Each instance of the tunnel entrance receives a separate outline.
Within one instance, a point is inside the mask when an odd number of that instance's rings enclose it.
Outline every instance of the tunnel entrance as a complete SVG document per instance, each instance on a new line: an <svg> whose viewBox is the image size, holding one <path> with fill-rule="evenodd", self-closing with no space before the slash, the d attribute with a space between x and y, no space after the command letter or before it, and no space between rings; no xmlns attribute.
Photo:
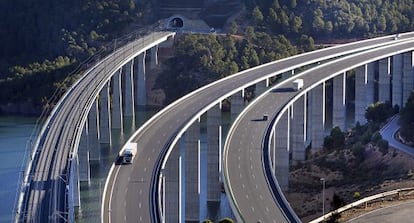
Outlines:
<svg viewBox="0 0 414 223"><path fill-rule="evenodd" d="M174 18L170 20L169 25L170 28L183 28L184 24L183 19L182 19L178 17L174 17Z"/></svg>

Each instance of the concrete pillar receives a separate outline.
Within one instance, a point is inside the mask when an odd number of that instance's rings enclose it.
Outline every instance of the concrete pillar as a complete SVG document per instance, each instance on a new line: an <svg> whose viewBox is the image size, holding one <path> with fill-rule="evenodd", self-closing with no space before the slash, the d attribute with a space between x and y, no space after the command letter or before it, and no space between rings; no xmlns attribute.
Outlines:
<svg viewBox="0 0 414 223"><path fill-rule="evenodd" d="M134 68L133 70L134 65L134 61L133 59L127 63L124 68L125 68L125 79L124 94L125 92L124 100L125 98L124 105L124 115L129 117L133 117L133 120L135 115L134 100L134 81L133 83L134 77Z"/></svg>
<svg viewBox="0 0 414 223"><path fill-rule="evenodd" d="M101 143L112 144L111 133L111 117L109 111L110 111L110 107L109 94L110 94L109 89L109 81L103 88L101 92L100 93L100 110L99 108L100 113L99 118L100 116L100 139Z"/></svg>
<svg viewBox="0 0 414 223"><path fill-rule="evenodd" d="M220 173L221 167L220 165L222 137L221 132L221 105L216 105L210 109L207 113L207 138L208 142L207 149L207 199L208 202L220 202Z"/></svg>
<svg viewBox="0 0 414 223"><path fill-rule="evenodd" d="M99 150L100 146L99 141L99 120L98 105L97 100L95 100L88 115L88 143L89 143L88 147L90 156L90 160L100 160L100 154Z"/></svg>
<svg viewBox="0 0 414 223"><path fill-rule="evenodd" d="M276 132L274 128L274 131L271 133L270 138L269 148L270 152L270 159L273 175L275 175L276 170L275 172L276 164L275 166L276 156L276 151L275 153L276 147Z"/></svg>
<svg viewBox="0 0 414 223"><path fill-rule="evenodd" d="M152 69L156 68L159 62L158 61L158 45L157 45L151 48L151 69Z"/></svg>
<svg viewBox="0 0 414 223"><path fill-rule="evenodd" d="M137 93L136 97L137 105L140 106L145 106L146 104L146 76L145 61L146 53L144 50L144 52L137 56L136 59L137 67L138 71L137 84Z"/></svg>
<svg viewBox="0 0 414 223"><path fill-rule="evenodd" d="M200 206L200 124L199 120L196 120L185 133L184 138L185 158L184 156L185 164L185 222L193 222L198 223L200 220L200 212L199 214Z"/></svg>
<svg viewBox="0 0 414 223"><path fill-rule="evenodd" d="M404 107L414 87L413 58L413 52L411 51L409 52L404 53L403 75L402 84L403 82L402 102L402 106Z"/></svg>
<svg viewBox="0 0 414 223"><path fill-rule="evenodd" d="M346 127L346 100L345 102L346 96L346 73L337 76L333 78L333 118L332 116L333 127L339 126L338 127L343 131L345 131Z"/></svg>
<svg viewBox="0 0 414 223"><path fill-rule="evenodd" d="M113 76L112 91L113 95L112 96L112 128L118 129L122 129L121 130L122 133L123 125L123 121L122 94L122 69L121 69Z"/></svg>
<svg viewBox="0 0 414 223"><path fill-rule="evenodd" d="M83 128L78 151L79 174L79 180L83 182L88 182L89 185L90 181L90 168L89 161L88 140L88 129L87 122L85 122L85 124Z"/></svg>
<svg viewBox="0 0 414 223"><path fill-rule="evenodd" d="M312 138L312 149L321 148L323 145L324 138L325 136L324 132L325 124L325 83L322 83L316 87L311 90L312 104L310 105L312 114L311 136Z"/></svg>
<svg viewBox="0 0 414 223"><path fill-rule="evenodd" d="M72 187L73 202L73 206L76 207L80 207L80 193L79 174L79 168L78 155L75 155L73 159L72 157L71 168L71 175L70 180L73 181L69 183Z"/></svg>
<svg viewBox="0 0 414 223"><path fill-rule="evenodd" d="M267 89L269 85L269 81L267 78L266 80L256 83L256 90L255 92L256 96L257 96L265 92Z"/></svg>
<svg viewBox="0 0 414 223"><path fill-rule="evenodd" d="M367 66L366 70L367 74L366 79L367 77L366 88L366 97L367 107L372 104L375 103L374 97L375 95L375 88L374 84L375 80L375 62L372 62L366 65Z"/></svg>
<svg viewBox="0 0 414 223"><path fill-rule="evenodd" d="M282 190L287 191L289 186L288 182L289 176L289 139L290 125L289 127L290 122L289 113L291 111L286 111L282 116L278 123L277 122L275 132L276 137L275 152L275 176Z"/></svg>
<svg viewBox="0 0 414 223"><path fill-rule="evenodd" d="M305 139L306 119L306 94L293 103L293 115L291 129L292 127L292 159L294 162L299 161L304 161L306 157L305 144Z"/></svg>
<svg viewBox="0 0 414 223"><path fill-rule="evenodd" d="M398 54L393 56L393 60L392 79L392 105L398 105L401 109L402 103L402 88L403 90L402 83L402 73L403 61L402 54Z"/></svg>
<svg viewBox="0 0 414 223"><path fill-rule="evenodd" d="M366 109L367 107L366 96L366 91L367 89L365 88L367 81L366 74L367 76L366 70L366 66L364 65L355 69L355 122L359 122L360 124L364 124L367 122L365 116Z"/></svg>
<svg viewBox="0 0 414 223"><path fill-rule="evenodd" d="M178 143L173 149L166 163L163 173L165 177L165 185L164 189L165 197L164 209L165 213L165 222L181 222L181 214L180 216L181 209L180 204L181 204L180 200L181 194L180 195L181 187L181 166L180 147L180 143Z"/></svg>
<svg viewBox="0 0 414 223"><path fill-rule="evenodd" d="M244 100L244 90L241 91L231 96L231 115L234 120L241 112L243 110L245 101Z"/></svg>
<svg viewBox="0 0 414 223"><path fill-rule="evenodd" d="M390 72L391 66L390 61L390 57L389 57L379 61L379 74L378 87L378 91L379 97L378 95L379 101L383 102L387 101L391 102L390 89L390 80L391 70Z"/></svg>

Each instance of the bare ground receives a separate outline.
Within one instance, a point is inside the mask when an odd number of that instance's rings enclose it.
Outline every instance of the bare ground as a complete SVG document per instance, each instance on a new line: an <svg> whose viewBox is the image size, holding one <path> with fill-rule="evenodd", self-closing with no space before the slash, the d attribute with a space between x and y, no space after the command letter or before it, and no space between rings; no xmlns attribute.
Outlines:
<svg viewBox="0 0 414 223"><path fill-rule="evenodd" d="M404 153L390 148L385 155L378 148L368 145L365 149L365 159L361 162L356 159L351 151L345 149L328 153L322 150L315 154L308 160L295 166L291 166L289 185L289 191L285 193L289 203L303 222L307 222L316 218L322 215L322 185L321 178L325 178L326 182L325 197L325 214L333 209L331 204L334 193L338 194L345 204L351 203L356 200L354 197L355 192L359 192L361 198L387 191L401 188L414 187L414 179L413 175L414 165L414 158ZM342 215L348 218L358 213L358 209ZM376 205L372 205L372 208L385 205L380 203ZM371 209L364 209L363 212Z"/></svg>

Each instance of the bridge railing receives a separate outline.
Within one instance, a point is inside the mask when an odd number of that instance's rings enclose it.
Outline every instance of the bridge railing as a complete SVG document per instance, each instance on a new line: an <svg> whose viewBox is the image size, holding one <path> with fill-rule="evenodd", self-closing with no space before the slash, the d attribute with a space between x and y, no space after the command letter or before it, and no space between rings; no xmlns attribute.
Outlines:
<svg viewBox="0 0 414 223"><path fill-rule="evenodd" d="M17 222L19 217L22 213L22 205L27 203L28 197L25 195L30 186L29 182L31 181L32 169L33 162L37 163L37 155L41 141L43 137L48 124L51 120L50 118L55 112L59 102L64 96L64 92L69 91L76 84L73 84L74 79L79 79L85 71L86 71L98 62L110 54L129 43L149 33L161 30L159 21L154 24L137 30L115 39L104 45L94 54L83 61L65 78L60 86L54 92L48 100L39 117L36 121L35 125L29 138L26 143L25 153L19 173L13 212L12 216L14 217L13 221ZM67 90L66 85L72 85L72 87Z"/></svg>

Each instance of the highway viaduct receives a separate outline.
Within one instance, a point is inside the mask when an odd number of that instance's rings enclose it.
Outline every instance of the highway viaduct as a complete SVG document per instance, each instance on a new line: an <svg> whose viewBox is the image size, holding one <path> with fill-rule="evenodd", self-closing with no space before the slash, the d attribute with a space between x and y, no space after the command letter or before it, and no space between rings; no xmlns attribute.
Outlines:
<svg viewBox="0 0 414 223"><path fill-rule="evenodd" d="M353 53L382 45L400 42L388 37L343 46L306 54L289 59L278 61L249 70L211 84L198 90L167 107L143 126L130 140L146 143L139 147L139 153L132 167L113 166L106 185L106 192L115 192L121 190L114 190L122 180L115 177L130 177L134 170L148 172L147 178L135 179L143 184L142 191L135 190L136 194L142 194L144 199L134 199L135 191L127 189L131 181L124 178L126 191L114 200L111 194L104 194L103 213L102 220L111 223L111 214L117 222L119 216L130 222L169 221L181 220L198 221L198 171L194 171L198 165L199 132L198 121L201 115L207 112L208 122L210 127L209 146L209 196L211 201L217 201L220 191L220 160L221 153L220 102L232 95L232 113L239 114L244 106L244 89L255 84L258 93L268 87L270 78L287 73L292 74L294 70L300 67L338 56ZM128 43L100 61L90 69L85 74L62 98L42 128L25 175L15 222L60 222L66 219L73 220L73 207L79 205L79 181L89 180L89 160L99 159L99 143L111 143L110 128L122 128L122 116L134 116L134 103L145 105L145 57L147 50L151 50L151 64L156 65L157 45L174 36L172 32L158 32ZM161 121L166 114L181 115L183 119L163 120L173 126L168 135L160 133L161 125L149 131L156 121ZM113 202L122 199L132 202L131 209L119 215L111 207L111 197ZM178 170L182 161L188 169L182 173L187 181L184 186L180 187L179 178L182 172ZM155 154L155 159L147 158L147 164L152 163L152 169L147 169L143 155L150 150ZM153 141L146 141L141 137L149 132L163 140ZM180 202L180 188L185 188L188 200ZM185 161L177 151L178 145L185 145ZM401 37L401 42L413 35L408 34ZM109 92L112 93L112 104L109 99ZM135 210L144 206L143 212ZM133 80L138 80L135 88ZM135 173L138 177L145 173ZM134 79L134 72L139 76ZM122 77L126 81L121 84Z"/></svg>

